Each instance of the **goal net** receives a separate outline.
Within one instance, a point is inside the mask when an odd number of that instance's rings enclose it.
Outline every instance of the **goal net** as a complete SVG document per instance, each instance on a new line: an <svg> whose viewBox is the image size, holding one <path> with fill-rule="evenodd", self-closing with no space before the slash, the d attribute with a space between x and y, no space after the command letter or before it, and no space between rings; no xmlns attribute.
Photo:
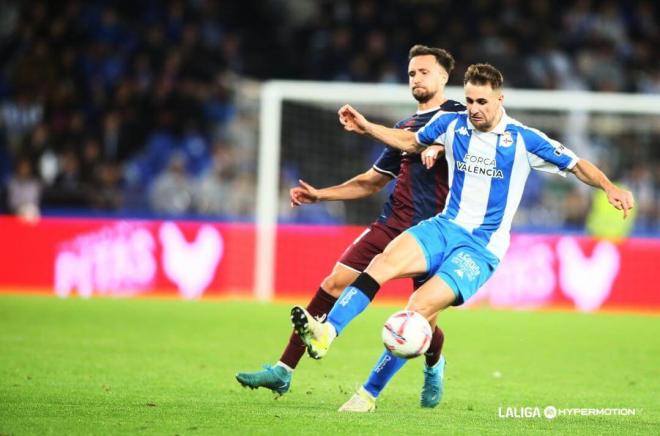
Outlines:
<svg viewBox="0 0 660 436"><path fill-rule="evenodd" d="M390 189L369 198L347 202L328 202L291 209L288 200L288 191L301 178L317 188L338 184L370 168L383 149L383 145L364 137L345 132L337 121L337 109L348 102L372 120L389 126L415 112L416 104L406 85L320 82L272 81L262 85L260 96L259 161L257 179L255 296L265 300L271 298L275 278L276 227L289 223L364 225L376 220ZM634 185L635 177L649 169L643 165L658 159L655 145L660 137L660 96L596 93L576 91L539 91L507 89L505 93L505 107L509 115L528 125L542 130L562 142L581 156L599 164L618 181ZM571 179L550 178L533 171L514 225L519 229L561 230L584 227L584 219L589 207L590 194ZM464 101L462 87L448 87L445 93L447 98Z"/></svg>

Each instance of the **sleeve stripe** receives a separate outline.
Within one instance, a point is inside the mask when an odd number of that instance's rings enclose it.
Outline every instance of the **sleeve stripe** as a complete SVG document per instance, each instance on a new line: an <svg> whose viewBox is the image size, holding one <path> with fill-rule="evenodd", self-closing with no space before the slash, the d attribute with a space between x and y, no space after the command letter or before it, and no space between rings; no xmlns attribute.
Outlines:
<svg viewBox="0 0 660 436"><path fill-rule="evenodd" d="M419 131L415 133L416 142L420 145L424 147L427 147L431 145L432 144L427 144L420 140L419 133L421 132Z"/></svg>
<svg viewBox="0 0 660 436"><path fill-rule="evenodd" d="M375 165L374 164L372 168L377 172L388 176L389 176L393 178L397 178L397 175L392 172L384 170L380 168Z"/></svg>
<svg viewBox="0 0 660 436"><path fill-rule="evenodd" d="M466 113L465 111L459 112L448 112L440 110L421 128L415 133L416 142L423 147L427 147L437 143L438 138L446 133L447 129L451 122L458 119L460 115ZM430 140L430 143L422 140L422 134L428 140ZM430 129L429 133L426 129ZM430 134L432 137L428 138Z"/></svg>
<svg viewBox="0 0 660 436"><path fill-rule="evenodd" d="M575 156L574 156L566 167L567 170L572 170L577 164L580 159L579 157Z"/></svg>

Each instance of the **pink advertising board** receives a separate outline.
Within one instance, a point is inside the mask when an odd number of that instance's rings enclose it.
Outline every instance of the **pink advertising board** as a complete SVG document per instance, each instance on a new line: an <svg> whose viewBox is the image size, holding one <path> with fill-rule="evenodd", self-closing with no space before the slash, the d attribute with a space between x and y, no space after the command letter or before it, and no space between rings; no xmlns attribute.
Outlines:
<svg viewBox="0 0 660 436"><path fill-rule="evenodd" d="M168 295L188 299L207 297L228 297L251 298L253 294L255 227L249 224L178 221L159 221L47 218L30 224L12 217L0 217L0 239L4 243L0 263L0 291L48 293L62 297L78 295L83 297L102 296ZM660 311L660 239L631 239L618 243L573 236L514 234L509 252L492 278L467 305L507 308L536 308L557 307L589 312L602 309ZM315 291L340 254L362 231L363 227L283 225L278 228L275 287L275 298L305 300ZM412 292L409 280L397 280L385 286L376 300L404 302Z"/></svg>

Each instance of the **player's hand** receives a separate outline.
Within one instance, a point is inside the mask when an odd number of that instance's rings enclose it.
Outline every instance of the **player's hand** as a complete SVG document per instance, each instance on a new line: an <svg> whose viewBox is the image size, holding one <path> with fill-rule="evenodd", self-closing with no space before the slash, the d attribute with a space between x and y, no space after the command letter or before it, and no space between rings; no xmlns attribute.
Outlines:
<svg viewBox="0 0 660 436"><path fill-rule="evenodd" d="M624 219L626 219L630 210L634 208L634 200L633 196L631 192L613 185L606 193L609 203L613 205L617 210L623 210L624 215Z"/></svg>
<svg viewBox="0 0 660 436"><path fill-rule="evenodd" d="M432 168L440 155L444 152L444 146L437 145L433 145L428 147L423 151L421 153L421 159L426 169Z"/></svg>
<svg viewBox="0 0 660 436"><path fill-rule="evenodd" d="M290 189L290 201L291 207L295 207L300 206L303 204L310 204L318 202L320 198L319 195L318 190L312 186L302 180L299 180L299 186Z"/></svg>
<svg viewBox="0 0 660 436"><path fill-rule="evenodd" d="M340 123L343 125L345 130L350 131L361 134L367 133L367 130L370 123L366 119L363 115L349 105L345 105L340 108L338 112L339 118Z"/></svg>

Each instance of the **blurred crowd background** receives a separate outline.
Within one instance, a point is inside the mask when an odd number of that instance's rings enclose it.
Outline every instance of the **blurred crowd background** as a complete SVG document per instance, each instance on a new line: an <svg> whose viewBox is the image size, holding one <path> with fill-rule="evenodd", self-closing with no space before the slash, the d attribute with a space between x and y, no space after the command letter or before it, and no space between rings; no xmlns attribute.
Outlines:
<svg viewBox="0 0 660 436"><path fill-rule="evenodd" d="M258 82L272 78L339 81L406 83L407 50L418 43L447 48L456 56L457 65L450 84L460 85L466 64L488 61L503 70L507 87L584 90L660 94L660 4L652 1L562 1L532 1L328 0L154 1L0 1L0 175L3 212L26 214L113 214L137 216L200 216L232 220L253 220L258 126ZM635 230L644 233L660 233L660 130L654 117L655 127L642 136L593 137L595 161L635 192L639 205ZM591 193L565 184L543 196L532 182L531 193L523 205L521 224L581 228L590 217ZM283 181L283 203L287 189L299 173ZM373 215L348 220L366 224ZM372 162L360 163L365 170Z"/></svg>

